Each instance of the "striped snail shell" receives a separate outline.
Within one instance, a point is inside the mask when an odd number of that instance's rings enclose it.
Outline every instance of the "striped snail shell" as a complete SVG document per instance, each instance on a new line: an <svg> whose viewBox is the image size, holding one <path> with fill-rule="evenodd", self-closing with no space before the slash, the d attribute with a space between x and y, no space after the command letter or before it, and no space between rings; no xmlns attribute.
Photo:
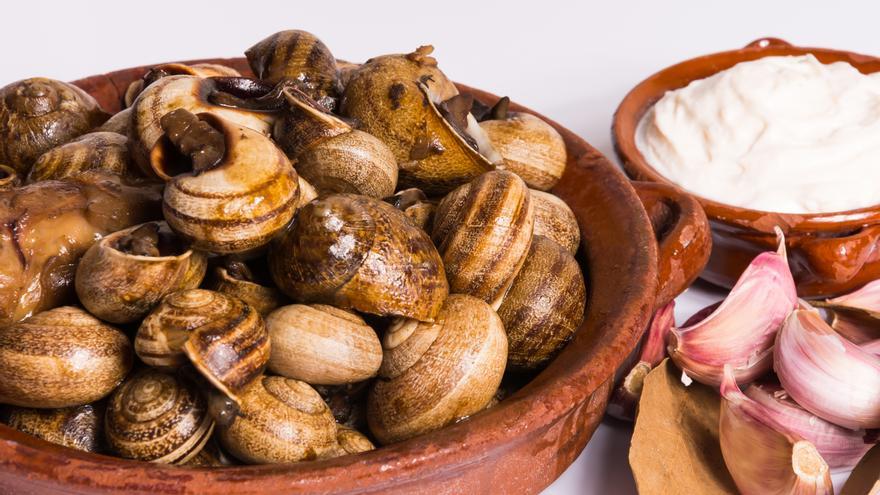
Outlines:
<svg viewBox="0 0 880 495"><path fill-rule="evenodd" d="M287 463L320 458L336 447L337 426L329 409L320 396L310 385L298 380L274 376L264 376L246 389L242 396L240 413L229 426L220 426L219 431L220 444L230 453L241 461L253 464L268 463Z"/></svg>
<svg viewBox="0 0 880 495"><path fill-rule="evenodd" d="M236 70L223 65L206 63L189 65L180 63L168 63L154 66L140 79L133 81L128 87L124 96L124 103L125 107L130 107L143 89L161 78L176 75L186 75L195 76L203 78L212 77L238 77L242 75Z"/></svg>
<svg viewBox="0 0 880 495"><path fill-rule="evenodd" d="M442 263L436 249L425 232L411 224L401 212L384 202L364 196L337 194L314 200L299 210L296 219L271 248L269 258L270 271L278 287L297 302L330 304L339 307L380 315L398 315L429 321L435 317L448 291Z"/></svg>
<svg viewBox="0 0 880 495"><path fill-rule="evenodd" d="M516 173L532 188L544 191L551 189L561 178L566 168L567 154L564 140L557 130L545 121L531 114L519 112L511 112L503 118L483 121L479 124L487 134L495 149L503 158L503 162L496 165L499 167Z"/></svg>
<svg viewBox="0 0 880 495"><path fill-rule="evenodd" d="M24 407L55 408L82 405L94 402L109 394L124 378L132 366L131 344L125 334L93 317L80 308L64 306L39 313L23 321L0 328L0 402Z"/></svg>
<svg viewBox="0 0 880 495"><path fill-rule="evenodd" d="M217 266L214 270L213 279L205 288L223 293L240 299L254 307L261 316L265 316L275 309L283 305L286 300L285 296L276 288L258 283L254 280L254 275L244 262L228 260L224 266Z"/></svg>
<svg viewBox="0 0 880 495"><path fill-rule="evenodd" d="M202 253L188 249L164 222L148 222L109 235L92 245L79 262L75 278L75 288L80 301L89 312L102 319L114 323L130 323L141 319L167 295L178 290L199 287L207 268L206 256Z"/></svg>
<svg viewBox="0 0 880 495"><path fill-rule="evenodd" d="M533 234L536 236L540 235L556 242L572 254L576 254L580 241L580 232L576 217L570 207L561 199L553 194L532 189L529 194L534 206L534 213L535 217Z"/></svg>
<svg viewBox="0 0 880 495"><path fill-rule="evenodd" d="M103 403L98 403L54 409L43 409L12 407L5 412L5 422L10 427L56 444L71 448L88 452L99 452L103 450L103 433L104 407Z"/></svg>
<svg viewBox="0 0 880 495"><path fill-rule="evenodd" d="M371 432L380 443L386 444L400 441L441 428L483 409L493 397L501 381L507 358L507 340L501 320L489 304L470 296L455 294L448 297L434 324L402 319L390 328L383 338L383 362L379 374L368 396L367 417Z"/></svg>
<svg viewBox="0 0 880 495"><path fill-rule="evenodd" d="M21 179L16 170L9 166L0 164L0 191L3 191L13 189L19 186L21 182Z"/></svg>
<svg viewBox="0 0 880 495"><path fill-rule="evenodd" d="M151 162L155 174L167 181L163 199L163 213L170 227L197 248L217 253L239 253L255 249L265 244L289 222L295 213L299 194L297 175L284 153L268 138L252 130L211 114L201 114L197 117L184 110L176 110L160 119L167 133L151 151Z"/></svg>
<svg viewBox="0 0 880 495"><path fill-rule="evenodd" d="M103 124L99 127L95 128L93 132L113 132L128 137L130 133L130 129L132 108L130 107L120 111L113 115Z"/></svg>
<svg viewBox="0 0 880 495"><path fill-rule="evenodd" d="M521 179L513 173L505 171L491 171L453 191L440 202L435 213L432 236L442 256L451 292L471 295L490 303L495 307L510 285L522 265L528 252L533 233L534 215L529 190Z"/></svg>
<svg viewBox="0 0 880 495"><path fill-rule="evenodd" d="M110 399L106 410L105 431L106 439L111 450L122 457L166 464L183 464L199 453L208 441L214 429L214 422L207 413L205 399L201 396L193 383L182 377L171 375L155 370L145 370L135 375L122 384Z"/></svg>
<svg viewBox="0 0 880 495"><path fill-rule="evenodd" d="M45 180L60 179L90 170L100 170L125 177L135 177L141 175L135 169L129 157L127 137L111 132L93 132L84 135L74 140L43 153L35 162L27 178L29 183Z"/></svg>

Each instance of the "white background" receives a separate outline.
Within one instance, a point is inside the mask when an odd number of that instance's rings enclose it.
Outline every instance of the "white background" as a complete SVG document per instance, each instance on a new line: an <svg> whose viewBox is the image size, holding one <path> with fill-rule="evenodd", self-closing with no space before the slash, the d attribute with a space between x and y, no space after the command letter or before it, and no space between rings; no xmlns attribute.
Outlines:
<svg viewBox="0 0 880 495"><path fill-rule="evenodd" d="M733 2L640 1L570 2L544 0L525 2L436 1L432 2L325 1L299 2L246 1L209 3L178 1L55 2L44 0L2 3L0 33L0 84L31 76L44 76L67 80L136 65L191 58L238 56L249 46L277 30L295 28L311 31L323 38L337 57L358 62L377 54L409 51L422 44L433 44L442 69L455 80L507 96L553 118L613 157L609 130L614 109L627 91L645 77L671 64L692 56L739 47L762 36L776 36L800 45L836 47L875 54L880 53L880 38L877 34L880 2L737 1ZM636 492L627 463L630 427L606 420L577 462L546 492L553 494L626 494ZM723 295L700 287L681 297L677 311L679 321Z"/></svg>

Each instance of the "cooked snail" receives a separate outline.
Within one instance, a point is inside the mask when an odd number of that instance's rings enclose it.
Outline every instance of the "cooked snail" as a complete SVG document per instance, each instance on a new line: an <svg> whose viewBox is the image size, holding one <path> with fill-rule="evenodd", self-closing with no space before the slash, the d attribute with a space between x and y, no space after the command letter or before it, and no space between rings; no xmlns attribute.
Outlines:
<svg viewBox="0 0 880 495"><path fill-rule="evenodd" d="M529 190L519 177L507 171L492 171L450 193L439 204L435 214L432 237L442 256L451 292L472 295L494 305L504 294L522 265L528 252L533 233L534 215Z"/></svg>
<svg viewBox="0 0 880 495"><path fill-rule="evenodd" d="M227 451L240 460L249 463L288 463L319 458L336 447L337 426L329 409L315 390L307 384L298 380L274 376L264 376L248 387L242 395L240 415L228 426L219 428L221 444Z"/></svg>
<svg viewBox="0 0 880 495"><path fill-rule="evenodd" d="M179 464L183 466L194 467L221 467L239 464L236 460L223 451L219 444L216 433L209 440L204 447L194 456L187 461Z"/></svg>
<svg viewBox="0 0 880 495"><path fill-rule="evenodd" d="M427 196L420 190L415 188L411 188L399 191L393 196L383 199L387 202L404 213L413 224L422 229L429 232L434 212L436 208L436 204L428 200Z"/></svg>
<svg viewBox="0 0 880 495"><path fill-rule="evenodd" d="M532 188L544 191L551 189L563 175L567 161L565 142L559 132L548 123L530 113L512 112L495 120L485 120L479 124L487 134L495 149L503 158L503 162L496 164L498 168L508 170L517 174Z"/></svg>
<svg viewBox="0 0 880 495"><path fill-rule="evenodd" d="M141 319L167 295L178 290L198 287L206 273L207 261L204 254L187 248L164 222L148 222L107 236L90 247L78 264L75 279L75 288L80 301L89 312L102 319L114 323L130 323Z"/></svg>
<svg viewBox="0 0 880 495"><path fill-rule="evenodd" d="M302 176L298 176L299 194L299 198L297 202L297 210L314 199L318 198L318 193L316 189L307 181L302 177Z"/></svg>
<svg viewBox="0 0 880 495"><path fill-rule="evenodd" d="M82 405L94 402L109 394L121 382L132 366L132 354L130 341L121 331L98 320L79 308L64 306L39 313L21 322L0 328L0 403L37 408L57 408Z"/></svg>
<svg viewBox="0 0 880 495"><path fill-rule="evenodd" d="M99 127L95 128L93 132L113 132L128 137L130 133L130 129L132 109L131 106L118 112L111 117Z"/></svg>
<svg viewBox="0 0 880 495"><path fill-rule="evenodd" d="M199 453L208 441L214 428L214 422L208 414L205 401L193 384L184 378L152 370L146 370L135 375L122 384L111 397L106 410L105 433L109 447L117 454L123 457L166 464L181 464L187 462Z"/></svg>
<svg viewBox="0 0 880 495"><path fill-rule="evenodd" d="M213 280L206 288L241 299L255 308L261 316L265 316L275 309L284 304L286 298L275 288L255 282L254 274L244 262L228 259L224 266L215 267Z"/></svg>
<svg viewBox="0 0 880 495"><path fill-rule="evenodd" d="M0 164L0 191L4 191L16 188L20 185L21 180L16 170L9 166Z"/></svg>
<svg viewBox="0 0 880 495"><path fill-rule="evenodd" d="M338 457L346 455L361 453L376 449L374 445L365 435L354 429L344 426L338 425L336 439L337 445L322 457Z"/></svg>
<svg viewBox="0 0 880 495"><path fill-rule="evenodd" d="M540 368L553 358L572 337L583 320L586 297L586 292L583 275L577 262L562 246L544 236L535 236L526 260L498 309L498 313L506 330L509 344L508 359L508 369L531 370Z"/></svg>
<svg viewBox="0 0 880 495"><path fill-rule="evenodd" d="M426 233L411 224L401 212L384 202L363 196L339 194L317 199L300 209L295 221L272 247L269 257L270 270L278 287L296 301L322 303L379 315L398 315L428 321L434 318L448 292L441 259Z"/></svg>
<svg viewBox="0 0 880 495"><path fill-rule="evenodd" d="M276 122L273 135L278 144L296 164L297 173L304 177L321 193L353 193L379 198L393 194L397 183L398 167L394 154L384 143L366 132L354 129L349 124L319 108L299 91L289 91L284 94L289 102L289 109Z"/></svg>
<svg viewBox="0 0 880 495"><path fill-rule="evenodd" d="M386 444L403 440L440 428L482 410L493 397L501 381L507 358L507 340L501 320L492 308L481 300L465 295L453 294L448 297L434 324L402 319L387 332L383 340L384 355L378 378L369 394L367 419L372 433L380 443Z"/></svg>
<svg viewBox="0 0 880 495"><path fill-rule="evenodd" d="M361 430L367 427L366 418L366 397L371 384L370 380L356 383L333 386L314 385L315 389L321 396L330 409L337 423L341 426L346 426L353 429Z"/></svg>
<svg viewBox="0 0 880 495"><path fill-rule="evenodd" d="M29 183L45 180L60 179L88 170L100 170L125 177L138 176L129 157L127 138L122 135L111 132L93 132L84 135L74 140L43 153L35 162L27 178Z"/></svg>
<svg viewBox="0 0 880 495"><path fill-rule="evenodd" d="M270 371L280 375L301 380L311 384L336 385L363 381L375 375L382 361L382 348L375 331L360 317L352 312L325 305L303 305L295 304L276 309L266 319L272 345L268 367Z"/></svg>
<svg viewBox="0 0 880 495"><path fill-rule="evenodd" d="M100 403L54 409L40 409L17 407L10 407L5 414L5 422L10 427L56 444L71 448L88 452L99 452L103 450L103 425L104 407Z"/></svg>
<svg viewBox="0 0 880 495"><path fill-rule="evenodd" d="M263 246L290 221L295 212L299 194L297 176L289 161L270 139L252 130L209 114L194 115L179 108L161 118L161 126L165 133L151 152L151 162L155 174L167 181L163 201L163 213L170 227L197 248L218 253L240 253Z"/></svg>
<svg viewBox="0 0 880 495"><path fill-rule="evenodd" d="M10 84L0 89L0 162L13 167L22 175L26 175L34 161L43 153L76 137L104 123L110 117L100 107L94 98L77 87L67 83L45 78L30 78Z"/></svg>
<svg viewBox="0 0 880 495"><path fill-rule="evenodd" d="M540 235L556 242L573 255L577 252L580 242L580 232L576 218L570 207L561 199L553 194L536 190L530 190L530 197L533 204L535 217L533 233L536 236Z"/></svg>
<svg viewBox="0 0 880 495"><path fill-rule="evenodd" d="M144 88L164 77L175 75L186 75L195 76L203 78L212 77L238 77L242 75L239 72L229 67L217 64L210 64L208 63L189 65L178 63L169 63L155 66L150 69L142 78L135 81L130 84L127 89L124 96L124 105L129 108Z"/></svg>

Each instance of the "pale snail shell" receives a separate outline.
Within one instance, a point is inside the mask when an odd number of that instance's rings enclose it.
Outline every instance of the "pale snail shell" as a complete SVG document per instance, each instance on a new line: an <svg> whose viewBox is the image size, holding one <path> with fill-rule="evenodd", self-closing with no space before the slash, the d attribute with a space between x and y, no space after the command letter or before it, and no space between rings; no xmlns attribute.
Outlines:
<svg viewBox="0 0 880 495"><path fill-rule="evenodd" d="M52 443L83 451L96 453L103 450L103 432L104 410L103 402L55 409L42 409L15 407L9 408L4 414L6 424L10 427L37 437Z"/></svg>
<svg viewBox="0 0 880 495"><path fill-rule="evenodd" d="M13 189L19 186L21 182L21 179L16 170L9 166L0 164L0 191L3 191Z"/></svg>
<svg viewBox="0 0 880 495"><path fill-rule="evenodd" d="M580 242L580 232L576 217L570 207L560 198L550 193L531 189L530 194L531 200L534 205L534 213L535 217L533 235L540 235L556 242L573 255L577 252Z"/></svg>
<svg viewBox="0 0 880 495"><path fill-rule="evenodd" d="M254 281L251 272L244 263L237 261L231 261L225 266L219 266L214 269L213 280L205 288L226 294L240 299L254 307L261 316L265 316L277 308L283 305L286 299L282 293L273 287L259 284Z"/></svg>
<svg viewBox="0 0 880 495"><path fill-rule="evenodd" d="M195 76L203 78L212 77L237 77L241 75L238 71L229 67L218 64L213 64L207 63L188 65L179 63L169 63L154 66L140 79L133 81L128 87L124 96L124 103L125 107L130 107L134 102L138 95L143 91L144 87L161 78L173 75L186 75Z"/></svg>
<svg viewBox="0 0 880 495"><path fill-rule="evenodd" d="M122 110L113 115L99 127L95 128L93 132L113 132L128 137L130 134L130 129L132 109L131 107Z"/></svg>
<svg viewBox="0 0 880 495"><path fill-rule="evenodd" d="M357 454L373 450L375 449L375 445L363 434L356 430L343 425L337 425L337 432L336 441L337 445L322 455L322 458L329 458L338 457L346 455Z"/></svg>
<svg viewBox="0 0 880 495"><path fill-rule="evenodd" d="M298 176L299 194L299 198L296 206L297 210L319 196L318 191L307 181L302 176Z"/></svg>
<svg viewBox="0 0 880 495"><path fill-rule="evenodd" d="M551 189L561 178L566 168L567 154L564 140L557 130L541 119L528 113L517 112L511 114L505 119L483 121L480 125L488 135L495 149L503 158L503 163L496 164L498 168L508 170L517 174L532 188L545 191Z"/></svg>
<svg viewBox="0 0 880 495"><path fill-rule="evenodd" d="M75 288L80 301L89 312L103 320L115 323L130 323L141 319L167 295L178 290L198 287L204 277L207 267L207 259L203 253L189 249L172 233L165 222L149 222L120 231L105 237L90 247L78 264L75 280ZM140 242L143 252L134 250L131 245ZM138 235L152 238L147 239Z"/></svg>
<svg viewBox="0 0 880 495"><path fill-rule="evenodd" d="M139 175L129 157L127 138L122 135L111 132L92 132L81 136L67 143L54 148L42 154L35 162L27 178L29 183L45 180L61 179L89 170L101 170L113 174L125 177L135 177Z"/></svg>
<svg viewBox="0 0 880 495"><path fill-rule="evenodd" d="M184 378L167 374L154 370L146 370L135 375L122 384L109 401L106 413L105 433L109 448L122 457L166 464L178 464L185 463L199 453L209 439L214 428L213 419L208 415L205 401L193 384Z"/></svg>
<svg viewBox="0 0 880 495"><path fill-rule="evenodd" d="M109 394L124 378L132 366L132 353L130 341L121 331L100 321L79 308L64 306L39 313L23 321L0 328L0 403L37 408L57 408L82 405L94 402Z"/></svg>
<svg viewBox="0 0 880 495"><path fill-rule="evenodd" d="M384 357L378 378L369 394L367 418L371 431L380 443L386 444L403 440L438 429L481 410L489 403L499 386L503 375L507 358L507 340L502 322L493 309L486 303L470 296L455 294L448 297L435 323L421 323L411 320L399 320L385 335L383 342Z"/></svg>
<svg viewBox="0 0 880 495"><path fill-rule="evenodd" d="M266 321L272 343L268 369L280 375L301 380L314 385L336 385L363 381L375 375L382 361L382 348L375 331L360 317L352 312L325 305L302 305L296 304L278 308L267 316Z"/></svg>

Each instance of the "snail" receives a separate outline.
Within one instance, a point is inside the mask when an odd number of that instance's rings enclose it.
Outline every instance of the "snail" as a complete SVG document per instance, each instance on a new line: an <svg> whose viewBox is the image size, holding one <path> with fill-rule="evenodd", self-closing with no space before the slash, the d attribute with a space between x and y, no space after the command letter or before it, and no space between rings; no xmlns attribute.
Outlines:
<svg viewBox="0 0 880 495"><path fill-rule="evenodd" d="M529 195L534 206L534 223L533 234L536 236L540 235L556 242L573 255L577 252L580 242L580 232L575 215L569 206L560 198L550 193L536 190L531 190Z"/></svg>
<svg viewBox="0 0 880 495"><path fill-rule="evenodd" d="M493 168L493 164L501 159L474 118L469 112L468 96L459 98L457 89L437 67L437 61L430 55L434 47L425 46L407 55L388 55L374 58L352 71L341 104L342 114L359 121L360 129L373 135L385 143L393 153L399 165L399 185L405 188L417 187L430 194L443 194Z"/></svg>
<svg viewBox="0 0 880 495"><path fill-rule="evenodd" d="M289 30L276 33L260 41L245 52L249 65L257 77L273 85L283 81L295 81L298 87L328 112L334 110L336 98L338 94L338 73L335 59L327 46L313 34L299 30Z"/></svg>
<svg viewBox="0 0 880 495"><path fill-rule="evenodd" d="M122 110L113 115L105 122L100 126L94 129L93 132L113 132L128 137L130 133L130 128L132 108L130 107Z"/></svg>
<svg viewBox="0 0 880 495"><path fill-rule="evenodd" d="M104 123L110 117L100 107L94 98L79 88L70 84L46 78L31 78L12 83L0 89L0 162L13 167L20 175L26 175L34 161L42 154L50 149L67 142Z"/></svg>
<svg viewBox="0 0 880 495"><path fill-rule="evenodd" d="M296 219L272 247L269 254L270 270L278 287L297 302L330 304L339 307L379 315L397 315L428 321L435 317L448 293L448 288L439 254L425 232L412 225L401 212L384 202L363 196L336 194L314 200L299 210Z"/></svg>
<svg viewBox="0 0 880 495"><path fill-rule="evenodd" d="M193 113L210 112L218 117L268 136L271 131L273 117L270 113L253 111L241 108L231 108L214 104L209 101L213 93L218 91L233 92L239 89L231 85L229 78L200 78L195 76L177 75L162 78L143 90L133 104L130 117L129 145L132 158L145 176L154 176L150 160L150 153L164 133L161 123L161 117L176 109L183 109Z"/></svg>
<svg viewBox="0 0 880 495"><path fill-rule="evenodd" d="M196 116L183 109L177 109L160 118L165 134L152 150L150 159L155 174L166 181L163 203L163 214L170 227L196 248L217 253L241 253L263 246L290 221L295 212L299 193L297 175L287 158L270 139L248 128L206 113Z"/></svg>
<svg viewBox="0 0 880 495"><path fill-rule="evenodd" d="M107 406L105 425L105 434L110 450L123 457L165 464L184 464L198 454L207 443L214 429L214 422L207 413L206 402L192 383L183 377L148 369L137 374L125 381L112 395Z"/></svg>
<svg viewBox="0 0 880 495"><path fill-rule="evenodd" d="M544 191L551 189L560 179L564 173L567 161L567 154L564 140L555 128L543 120L531 114L520 112L510 112L491 120L485 120L479 124L487 134L495 149L503 158L503 162L496 164L498 168L508 170L517 174L532 188Z"/></svg>
<svg viewBox="0 0 880 495"><path fill-rule="evenodd" d="M20 185L21 180L16 170L9 166L0 164L0 191L4 191L16 188Z"/></svg>
<svg viewBox="0 0 880 495"><path fill-rule="evenodd" d="M375 449L374 444L363 434L356 430L346 426L337 425L336 445L326 452L322 457L325 458L330 458L366 452Z"/></svg>
<svg viewBox="0 0 880 495"><path fill-rule="evenodd" d="M361 382L332 386L314 385L315 389L321 396L330 409L338 425L360 430L366 428L366 396L371 384L370 380Z"/></svg>
<svg viewBox="0 0 880 495"><path fill-rule="evenodd" d="M577 262L567 250L555 242L542 236L535 236L526 260L498 309L498 313L506 330L509 344L508 368L515 370L538 370L557 354L572 337L583 320L586 300L586 292L583 275Z"/></svg>
<svg viewBox="0 0 880 495"><path fill-rule="evenodd" d="M31 183L44 180L61 179L88 170L100 170L125 177L135 177L139 175L135 170L129 157L127 137L114 132L92 132L81 136L67 143L54 148L42 154L35 162L27 178L27 182Z"/></svg>
<svg viewBox="0 0 880 495"><path fill-rule="evenodd" d="M483 301L467 295L453 294L448 297L437 318L437 323L422 323L401 318L385 335L383 341L384 356L379 375L368 395L367 416L370 430L380 443L386 444L404 440L442 427L482 410L493 397L501 381L507 358L507 340L501 320L492 308Z"/></svg>
<svg viewBox="0 0 880 495"><path fill-rule="evenodd" d="M18 407L11 407L5 413L5 422L10 427L37 437L52 443L83 451L97 453L103 451L103 425L104 407L102 403L97 403L54 409L41 409Z"/></svg>
<svg viewBox="0 0 880 495"><path fill-rule="evenodd" d="M375 375L382 361L382 347L374 330L360 317L352 312L325 305L305 305L295 304L278 308L267 316L266 321L272 343L268 369L276 374L301 380L311 384L336 385L363 381Z"/></svg>
<svg viewBox="0 0 880 495"><path fill-rule="evenodd" d="M213 280L206 288L241 299L256 309L262 317L284 304L286 298L276 288L257 283L251 270L244 262L233 260L227 260L224 266L215 267Z"/></svg>
<svg viewBox="0 0 880 495"><path fill-rule="evenodd" d="M164 77L175 75L186 75L195 76L203 78L214 77L241 77L240 73L234 69L223 65L206 63L190 65L178 63L169 63L155 66L148 70L142 78L134 81L129 85L124 95L123 100L125 107L130 107L141 92L151 84Z"/></svg>
<svg viewBox="0 0 880 495"><path fill-rule="evenodd" d="M312 185L301 176L298 176L298 182L300 194L296 206L297 210L319 196L318 195L318 191Z"/></svg>
<svg viewBox="0 0 880 495"><path fill-rule="evenodd" d="M114 323L129 323L141 320L166 295L179 290L198 287L206 273L207 261L204 254L187 248L164 222L149 222L120 231L105 237L90 247L78 264L75 279L75 288L80 301L89 312L106 321Z"/></svg>
<svg viewBox="0 0 880 495"><path fill-rule="evenodd" d="M242 390L261 375L269 358L269 337L264 322L255 309L240 299L216 292L202 289L190 289L171 293L143 320L136 334L134 345L138 357L148 365L168 370L190 363L215 387L235 402L239 402L239 395Z"/></svg>
<svg viewBox="0 0 880 495"><path fill-rule="evenodd" d="M393 196L385 198L385 201L404 213L407 218L416 226L427 232L430 232L430 227L436 207L435 203L430 201L422 191L416 188L411 188L399 191Z"/></svg>
<svg viewBox="0 0 880 495"><path fill-rule="evenodd" d="M398 168L394 154L384 143L366 132L354 129L342 120L324 111L301 92L294 90L284 92L290 108L276 121L273 135L277 143L295 163L297 172L321 193L353 193L379 198L393 194L397 184Z"/></svg>
<svg viewBox="0 0 880 495"><path fill-rule="evenodd" d="M36 314L24 321L0 328L0 403L36 408L57 408L82 405L94 402L108 395L124 378L132 366L132 353L130 341L121 331L98 320L80 308L63 306Z"/></svg>
<svg viewBox="0 0 880 495"><path fill-rule="evenodd" d="M534 215L529 190L521 179L513 173L505 171L491 171L453 191L440 202L435 213L432 236L442 256L451 292L472 295L497 307L497 301L503 296L524 261L529 249L533 233Z"/></svg>
<svg viewBox="0 0 880 495"><path fill-rule="evenodd" d="M315 390L303 381L275 376L264 376L248 387L242 395L240 414L227 426L219 427L219 438L223 447L233 456L246 463L288 463L319 458L336 448L337 426L329 409Z"/></svg>

